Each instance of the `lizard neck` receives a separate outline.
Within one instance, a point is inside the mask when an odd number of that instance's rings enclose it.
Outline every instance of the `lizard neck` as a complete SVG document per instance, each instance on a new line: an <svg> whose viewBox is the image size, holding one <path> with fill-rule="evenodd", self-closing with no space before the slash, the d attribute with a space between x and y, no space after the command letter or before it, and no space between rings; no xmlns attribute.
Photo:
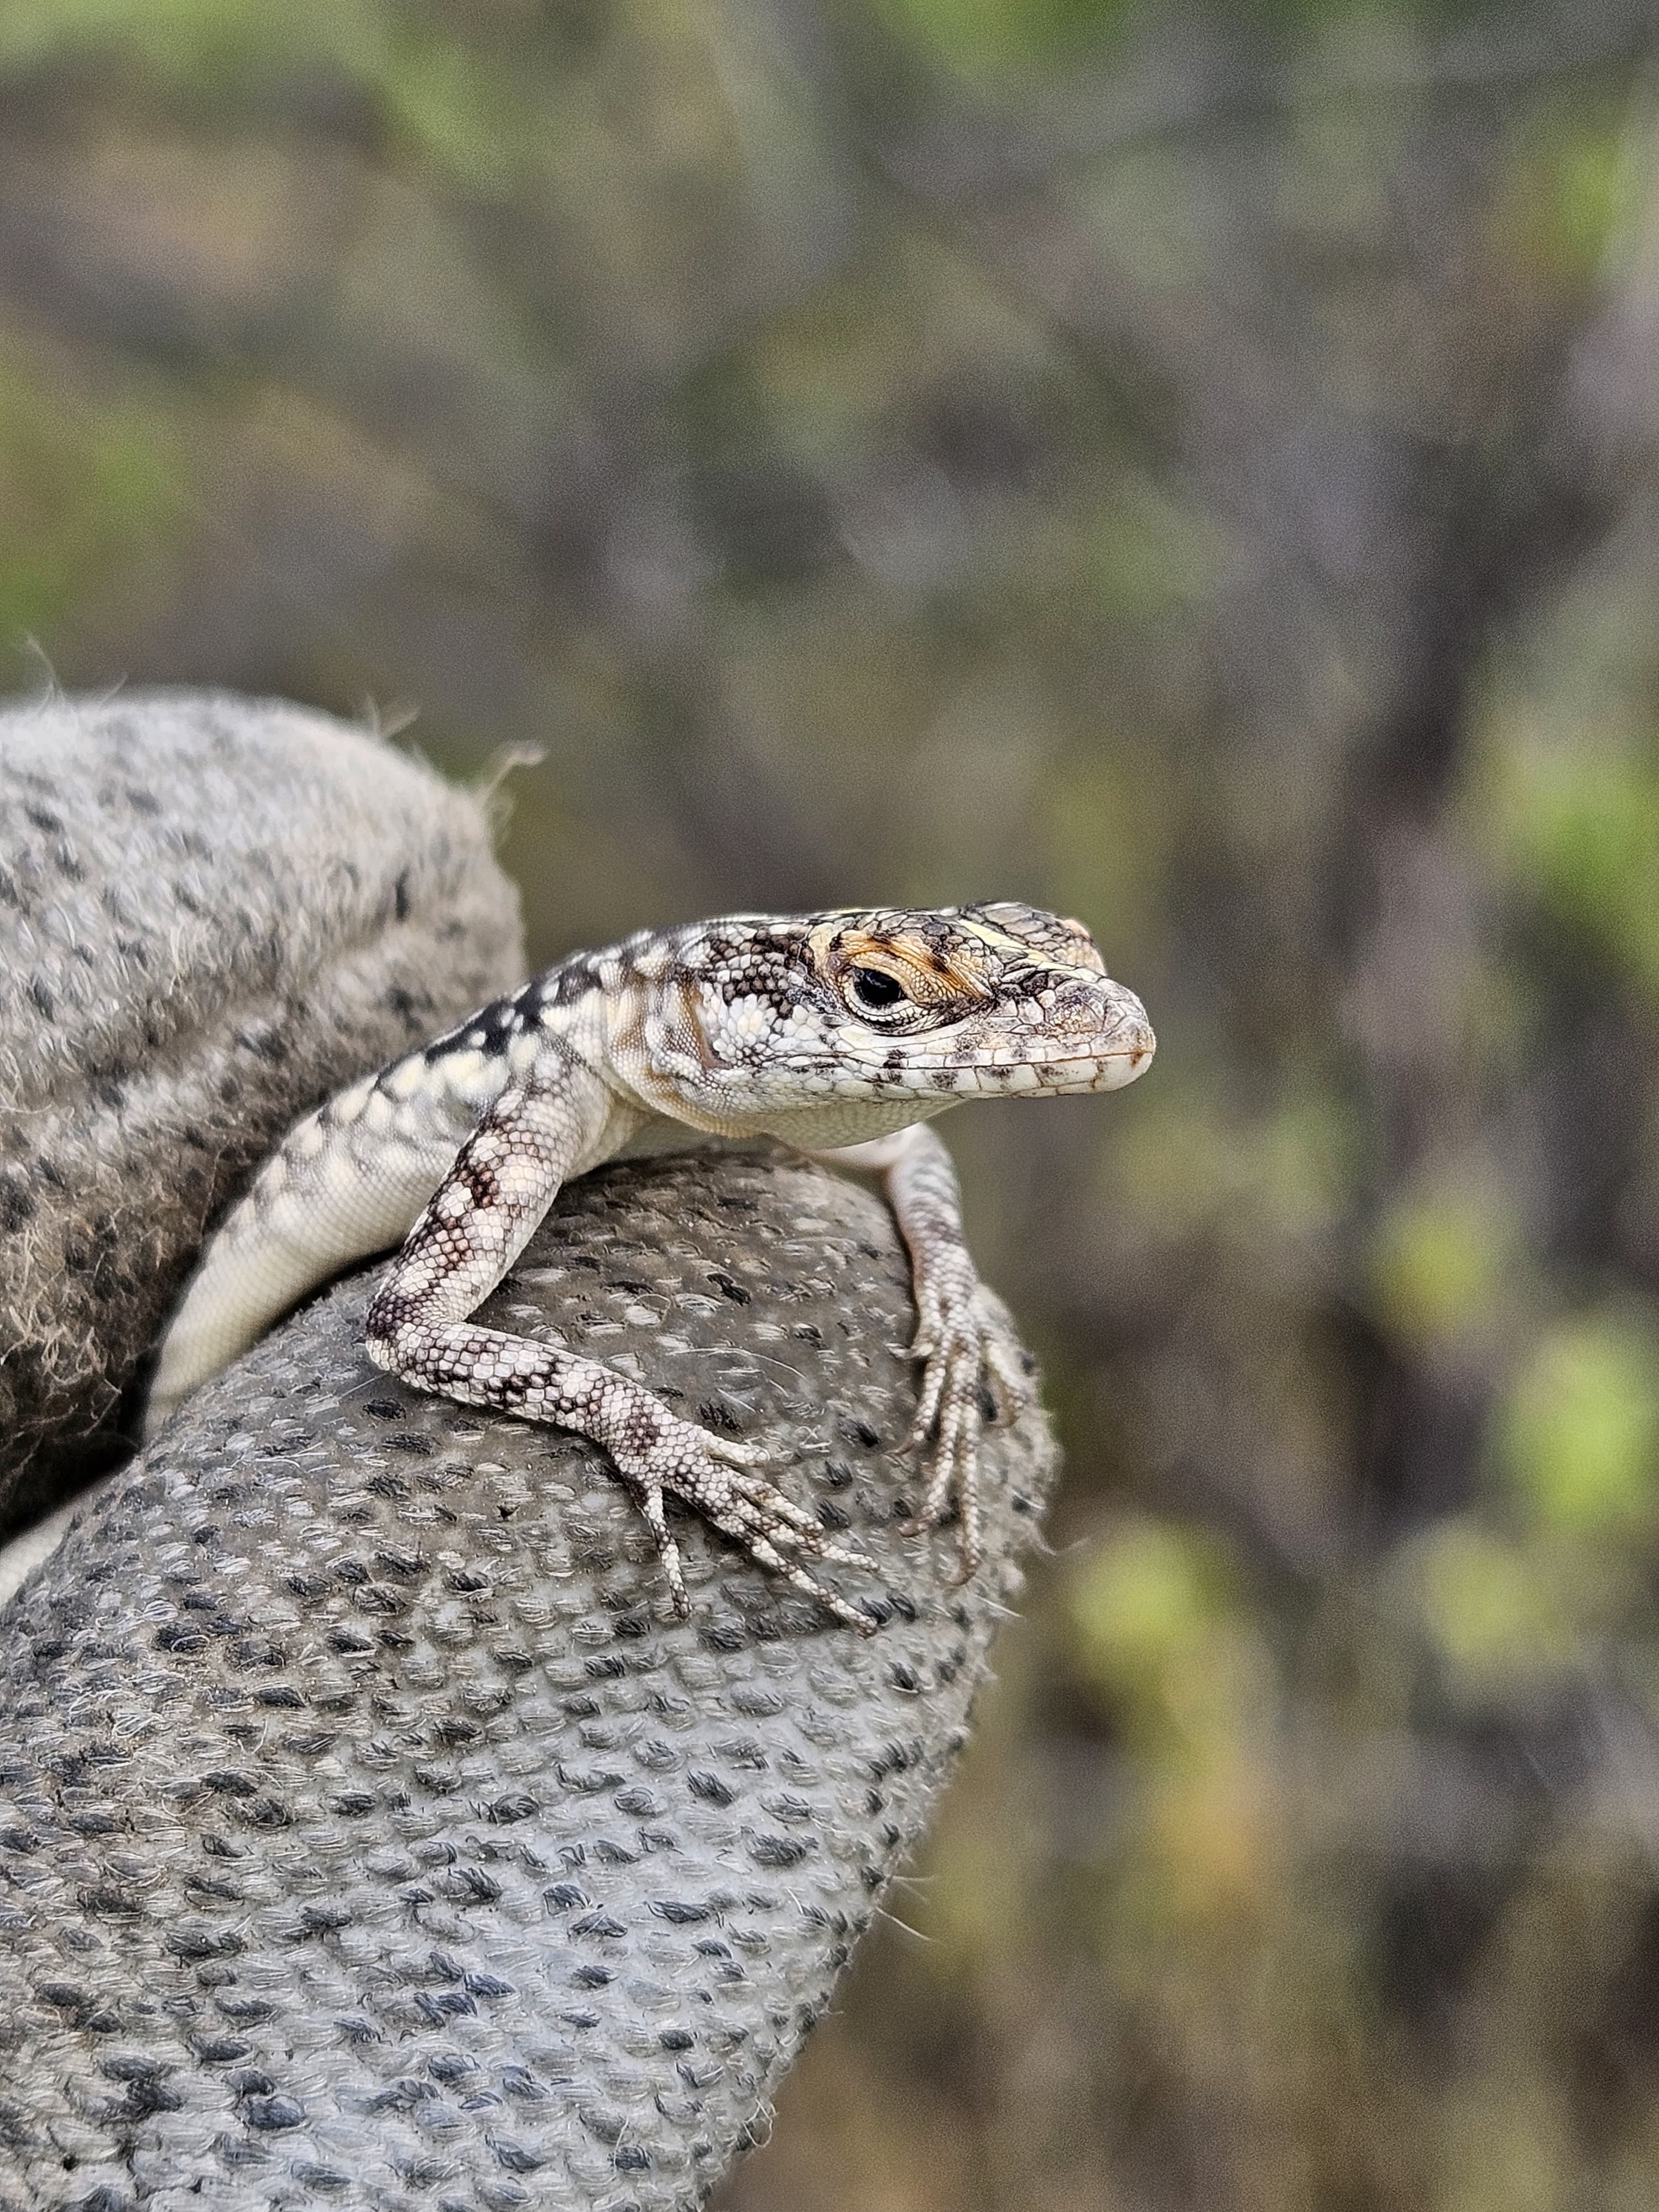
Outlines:
<svg viewBox="0 0 1659 2212"><path fill-rule="evenodd" d="M652 1117L664 1119L717 1138L738 1139L757 1133L748 1124L700 1103L693 1089L699 1077L706 1079L715 1067L696 1003L695 988L689 978L647 979L635 971L625 971L605 996L604 1009L605 1059L613 1084L626 1099Z"/></svg>

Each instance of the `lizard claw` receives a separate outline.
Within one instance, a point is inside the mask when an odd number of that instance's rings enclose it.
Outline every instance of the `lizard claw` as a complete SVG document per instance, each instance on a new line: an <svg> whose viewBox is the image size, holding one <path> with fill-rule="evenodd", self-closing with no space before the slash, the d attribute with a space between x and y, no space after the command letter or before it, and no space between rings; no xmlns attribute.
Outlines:
<svg viewBox="0 0 1659 2212"><path fill-rule="evenodd" d="M1000 1420L1010 1425L1034 1403L1036 1396L1029 1372L1012 1354L1006 1341L995 1329L988 1330L983 1345L985 1369Z"/></svg>

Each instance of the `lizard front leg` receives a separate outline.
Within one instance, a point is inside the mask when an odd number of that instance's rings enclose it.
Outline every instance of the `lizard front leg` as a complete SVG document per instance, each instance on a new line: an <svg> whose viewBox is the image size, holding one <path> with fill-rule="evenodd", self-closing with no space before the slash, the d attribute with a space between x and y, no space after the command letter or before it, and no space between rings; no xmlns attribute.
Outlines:
<svg viewBox="0 0 1659 2212"><path fill-rule="evenodd" d="M999 1411L1011 1417L1031 1395L1026 1377L988 1312L981 1284L964 1238L959 1182L949 1152L931 1127L918 1122L889 1137L811 1155L827 1163L878 1173L911 1256L919 1327L910 1351L925 1364L908 1449L923 1455L932 1439L933 1456L927 1492L911 1531L933 1526L945 1516L954 1492L959 1513L959 1581L970 1577L982 1558L977 1470L981 1391L988 1381Z"/></svg>
<svg viewBox="0 0 1659 2212"><path fill-rule="evenodd" d="M719 1437L678 1417L641 1386L592 1360L471 1322L468 1317L517 1260L568 1176L592 1162L615 1099L585 1063L564 1056L503 1093L468 1140L405 1242L369 1307L365 1328L370 1358L415 1386L459 1401L577 1431L607 1452L653 1531L677 1613L690 1613L678 1546L665 1522L665 1493L678 1497L744 1547L758 1563L816 1599L845 1623L869 1634L877 1623L812 1578L802 1559L870 1565L865 1555L831 1539L817 1521L755 1471L766 1456L757 1448Z"/></svg>

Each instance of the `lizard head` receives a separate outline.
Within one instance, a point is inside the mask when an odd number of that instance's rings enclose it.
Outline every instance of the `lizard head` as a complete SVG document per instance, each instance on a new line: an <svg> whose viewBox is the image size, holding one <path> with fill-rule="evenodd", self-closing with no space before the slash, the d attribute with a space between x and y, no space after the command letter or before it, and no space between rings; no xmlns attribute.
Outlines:
<svg viewBox="0 0 1659 2212"><path fill-rule="evenodd" d="M769 1133L814 1147L854 1143L927 1117L967 1097L1109 1091L1131 1082L1150 1062L1156 1042L1139 999L1110 977L1083 925L1020 904L1003 902L940 909L850 909L793 917L738 916L672 933L643 949L634 967L641 994L628 1033L612 1038L616 1060L658 1110L726 1135Z"/></svg>

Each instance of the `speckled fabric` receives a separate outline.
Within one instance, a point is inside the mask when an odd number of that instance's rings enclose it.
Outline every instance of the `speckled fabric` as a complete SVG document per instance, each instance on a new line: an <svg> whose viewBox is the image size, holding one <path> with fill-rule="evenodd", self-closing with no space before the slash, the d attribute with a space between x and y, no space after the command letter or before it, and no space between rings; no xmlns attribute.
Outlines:
<svg viewBox="0 0 1659 2212"><path fill-rule="evenodd" d="M455 2211L695 2206L752 2129L947 1774L1054 1458L1040 1414L987 1436L987 1566L955 1589L952 1531L905 1540L893 1526L917 1501L901 1443L915 1410L908 1270L886 1212L867 1192L809 1167L733 1156L615 1168L572 1185L483 1318L608 1361L722 1433L775 1446L776 1480L877 1553L883 1580L836 1568L840 1585L880 1597L886 1625L866 1640L681 1516L690 1620L673 1619L649 1533L595 1449L576 1438L415 1394L374 1370L362 1351L363 1277L295 1318L207 1388L98 1503L0 1618L0 2207L6 2212L320 2206Z"/></svg>
<svg viewBox="0 0 1659 2212"><path fill-rule="evenodd" d="M27 1519L112 1455L120 1398L179 1288L207 1222L294 1118L333 1087L434 1032L523 973L516 894L492 859L480 805L366 732L284 704L183 691L43 701L0 710L0 1534Z"/></svg>

